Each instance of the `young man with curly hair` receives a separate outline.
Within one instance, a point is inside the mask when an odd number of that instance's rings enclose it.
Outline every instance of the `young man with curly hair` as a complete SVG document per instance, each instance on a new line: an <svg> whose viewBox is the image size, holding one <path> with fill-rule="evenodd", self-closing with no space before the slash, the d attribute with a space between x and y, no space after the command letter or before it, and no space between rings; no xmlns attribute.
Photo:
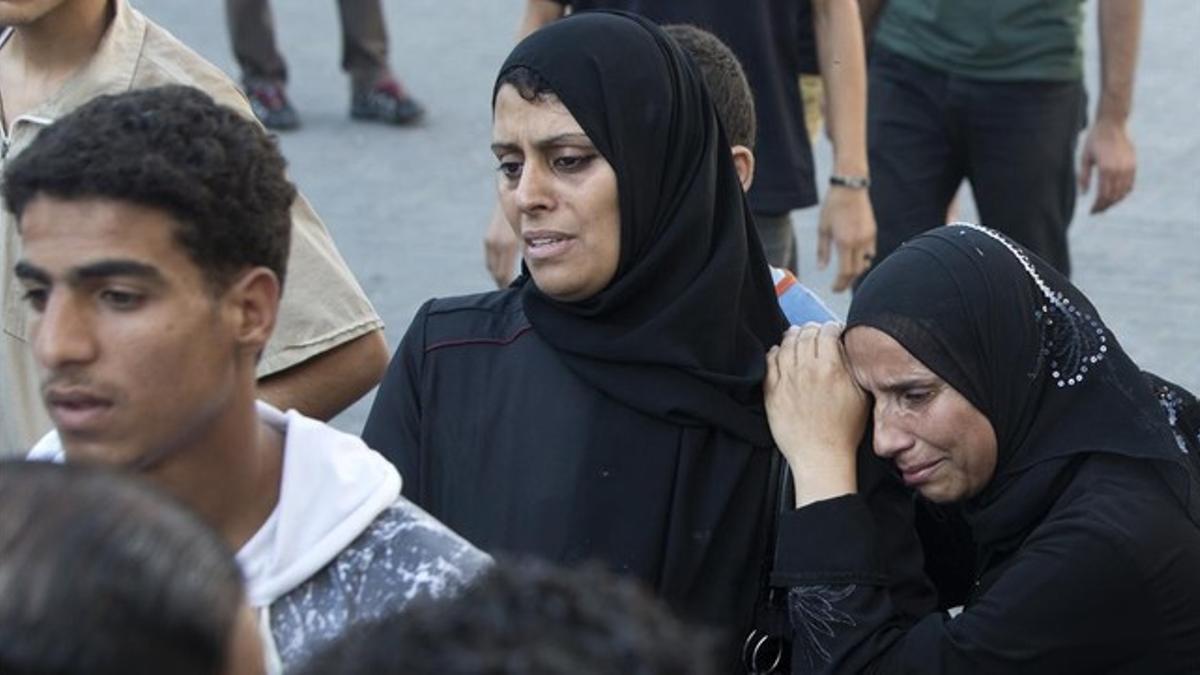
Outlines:
<svg viewBox="0 0 1200 675"><path fill-rule="evenodd" d="M169 84L193 85L249 118L254 118L246 99L228 77L122 0L26 0L0 3L0 43L0 167L17 157L47 125L97 96ZM382 375L389 358L380 320L309 203L301 196L290 206L293 229L289 281L276 330L257 367L262 397L281 409L294 408L321 420L334 416L372 388ZM0 456L22 454L52 426L39 401L36 368L29 350L28 314L21 303L20 290L5 272L0 279ZM0 269L10 270L19 255L19 239L10 214L0 214Z"/></svg>
<svg viewBox="0 0 1200 675"><path fill-rule="evenodd" d="M276 666L290 668L356 621L393 611L415 598L452 594L489 563L489 558L399 495L401 478L388 462L357 439L292 410L285 414L256 398L255 367L276 323L292 228L288 209L296 194L276 144L259 126L193 88L171 86L97 98L48 127L6 170L3 195L17 220L24 253L14 269L31 312L31 345L40 370L42 396L56 429L36 445L30 458L107 464L145 475L191 507L234 549L247 580L249 603L260 611L267 651Z"/></svg>

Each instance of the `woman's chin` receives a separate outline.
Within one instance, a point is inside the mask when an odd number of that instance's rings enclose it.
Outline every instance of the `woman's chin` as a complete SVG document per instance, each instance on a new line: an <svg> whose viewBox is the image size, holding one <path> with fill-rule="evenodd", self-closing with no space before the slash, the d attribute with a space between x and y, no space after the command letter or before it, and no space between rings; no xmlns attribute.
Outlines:
<svg viewBox="0 0 1200 675"><path fill-rule="evenodd" d="M547 266L540 269L530 265L530 274L533 282L543 294L559 302L576 302L587 299L602 290L603 285L589 284L586 279L581 279L576 275L567 270L557 269Z"/></svg>
<svg viewBox="0 0 1200 675"><path fill-rule="evenodd" d="M955 503L961 501L967 497L962 490L956 489L956 486L946 485L939 482L930 482L918 488L919 494L926 500L933 503L943 505Z"/></svg>

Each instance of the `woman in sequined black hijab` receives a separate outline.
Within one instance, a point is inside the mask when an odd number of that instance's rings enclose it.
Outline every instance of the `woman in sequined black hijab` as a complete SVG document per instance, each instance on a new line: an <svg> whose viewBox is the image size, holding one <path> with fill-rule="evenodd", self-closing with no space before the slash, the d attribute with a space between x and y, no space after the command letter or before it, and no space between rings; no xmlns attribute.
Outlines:
<svg viewBox="0 0 1200 675"><path fill-rule="evenodd" d="M852 304L840 349L837 326L792 333L769 357L768 406L773 430L798 482L798 518L811 520L815 551L796 574L829 585L826 597L842 621L811 646L840 672L949 672L1196 672L1200 658L1200 490L1193 437L1170 424L1171 414L1082 293L1038 258L989 229L962 224L936 229L909 242L867 276ZM903 481L928 501L960 505L980 553L965 611L953 619L939 613L914 621L898 618L882 588L871 582L872 558L845 555L848 538L876 538L871 523L859 518L854 481L824 478L847 457L822 448L814 428L830 438L832 429L852 430L873 398L875 454L893 461ZM857 383L868 396L837 408L803 401L795 392L799 381L826 393Z"/></svg>
<svg viewBox="0 0 1200 675"><path fill-rule="evenodd" d="M846 327L869 326L889 335L961 394L991 422L997 437L998 453L995 474L984 490L966 502L968 518L979 544L994 544L1020 535L1055 496L1052 487L1082 454L1109 453L1149 460L1166 472L1173 486L1190 468L1140 370L1125 354L1084 295L1041 261L992 231L958 224L905 246L907 264L889 266L856 296ZM1196 515L1200 502L1184 493L1184 483L1178 482L1181 499Z"/></svg>

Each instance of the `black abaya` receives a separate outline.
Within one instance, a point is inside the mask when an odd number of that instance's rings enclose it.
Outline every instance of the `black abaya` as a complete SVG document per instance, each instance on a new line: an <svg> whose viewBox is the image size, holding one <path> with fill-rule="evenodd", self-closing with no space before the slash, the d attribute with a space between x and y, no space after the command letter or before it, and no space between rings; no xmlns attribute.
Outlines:
<svg viewBox="0 0 1200 675"><path fill-rule="evenodd" d="M963 514L979 549L979 566L964 611L954 618L937 613L916 619L903 616L877 578L870 542L879 541L880 529L863 514L862 499L856 494L815 503L791 513L787 524L808 533L807 547L787 548L786 566L806 583L792 588L792 610L798 624L808 624L802 672L943 673L1200 673L1200 510L1195 456L1170 423L1171 417L1083 294L1039 259L993 231L958 224L935 230L911 240L866 277L851 307L847 331L866 325L884 332L971 402L990 421L999 444L995 474L981 492L963 503ZM816 605L824 609L819 616L803 611Z"/></svg>
<svg viewBox="0 0 1200 675"><path fill-rule="evenodd" d="M642 579L689 619L724 628L733 640L748 627L766 564L774 481L769 474L773 449L762 404L764 352L786 329L724 137L699 75L676 45L650 22L626 15L584 12L543 28L517 46L500 71L526 67L547 82L617 174L621 225L621 254L615 278L602 292L576 303L559 302L541 293L527 276L507 291L427 303L416 316L381 386L363 435L366 441L396 462L405 478L404 494L480 547L493 552L533 554L566 563L596 558Z"/></svg>

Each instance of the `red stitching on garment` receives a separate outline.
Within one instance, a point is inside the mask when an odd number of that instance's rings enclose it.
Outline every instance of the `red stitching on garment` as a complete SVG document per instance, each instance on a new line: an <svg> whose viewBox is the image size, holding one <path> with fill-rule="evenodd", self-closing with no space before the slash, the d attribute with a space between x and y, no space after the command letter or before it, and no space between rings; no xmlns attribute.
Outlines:
<svg viewBox="0 0 1200 675"><path fill-rule="evenodd" d="M474 339L450 340L433 344L425 348L425 354L442 348L459 346L482 345L488 345L503 346L511 344L531 329L532 325L526 325L509 337L500 339L484 339L480 338Z"/></svg>

